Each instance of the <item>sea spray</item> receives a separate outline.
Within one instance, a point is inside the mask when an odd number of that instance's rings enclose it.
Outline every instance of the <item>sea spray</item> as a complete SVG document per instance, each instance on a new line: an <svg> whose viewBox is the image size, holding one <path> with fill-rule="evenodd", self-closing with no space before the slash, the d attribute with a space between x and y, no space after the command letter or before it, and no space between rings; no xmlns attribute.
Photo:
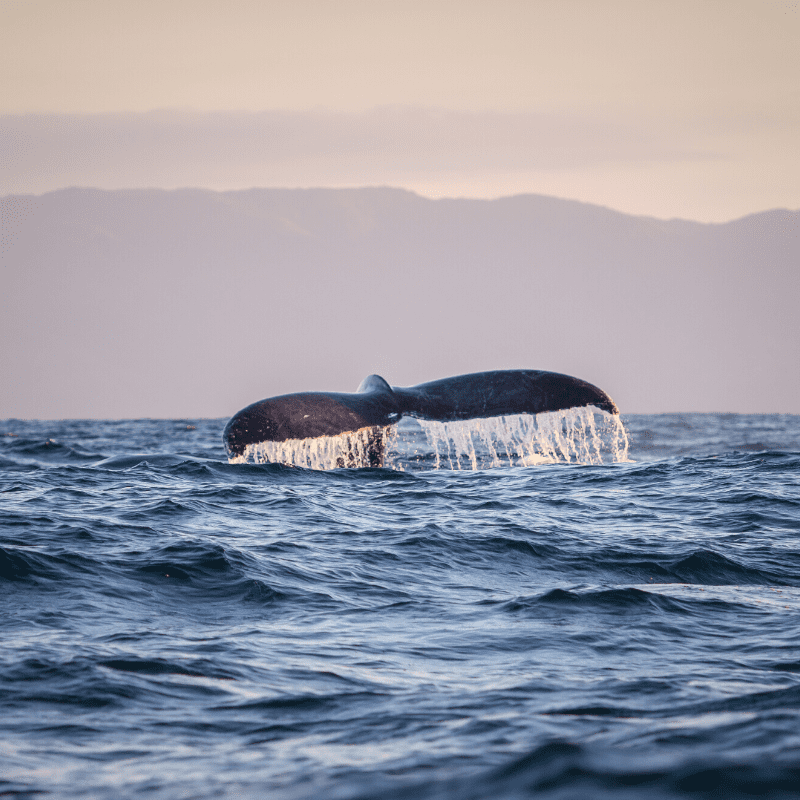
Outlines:
<svg viewBox="0 0 800 800"><path fill-rule="evenodd" d="M555 462L597 464L628 460L628 439L620 418L590 406L534 415L524 414L445 422L406 418L397 425L383 428L366 428L337 436L258 443L247 446L242 456L232 459L232 463L278 463L320 470L371 466L371 453L378 447L385 453L384 466L401 471L427 469L475 470L509 466L526 466Z"/></svg>

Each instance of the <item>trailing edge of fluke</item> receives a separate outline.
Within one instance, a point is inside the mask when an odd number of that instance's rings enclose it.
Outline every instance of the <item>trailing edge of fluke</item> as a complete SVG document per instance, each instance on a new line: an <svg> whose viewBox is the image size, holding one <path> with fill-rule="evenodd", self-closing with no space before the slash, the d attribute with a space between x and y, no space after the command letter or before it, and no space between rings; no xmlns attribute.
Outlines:
<svg viewBox="0 0 800 800"><path fill-rule="evenodd" d="M619 413L615 402L601 389L580 379L557 373L533 370L503 370L457 376L409 387L392 387L379 375L369 375L354 394L313 392L284 395L259 401L245 408L232 417L224 430L223 437L229 458L242 456L248 445L338 435L367 428L380 429L399 421L404 415L441 422L517 414L533 414L590 405L614 415ZM383 454L379 437L375 436L376 446L370 449L367 466L383 466Z"/></svg>

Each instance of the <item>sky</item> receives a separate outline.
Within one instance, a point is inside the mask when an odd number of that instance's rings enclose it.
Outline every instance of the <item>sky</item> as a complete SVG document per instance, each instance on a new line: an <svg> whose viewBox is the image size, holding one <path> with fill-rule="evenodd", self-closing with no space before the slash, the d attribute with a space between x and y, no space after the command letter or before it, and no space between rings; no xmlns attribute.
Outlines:
<svg viewBox="0 0 800 800"><path fill-rule="evenodd" d="M74 395L71 417L90 409L89 382L79 383L76 359L58 365L75 385L58 385L52 372L32 378L30 351L52 326L43 309L57 302L47 276L64 258L55 252L40 276L15 242L39 209L58 205L28 197L70 187L109 189L395 187L429 198L493 199L528 193L579 201L642 217L720 224L772 209L800 210L800 1L768 0L215 0L0 0L0 266L3 270L5 308L21 313L15 286L32 287L31 312L2 344L27 394ZM782 323L798 299L791 258L781 261L781 311L742 299L744 328L707 292L708 306L696 311L707 341L685 343L686 332L667 300L675 285L638 297L632 281L619 287L619 315L637 321L618 342L621 364L642 335L660 339L674 363L703 352L716 363L735 363L734 376L756 362L779 383L760 403L700 401L695 384L675 368L675 410L796 411L796 371L785 369L796 353L797 329ZM531 356L513 365L503 363L511 334L492 337L492 363L440 354L441 373L419 375L411 353L399 370L413 383L463 371L512 366L566 371L569 359L546 359L525 344L553 333L533 314L521 320L516 345ZM319 337L332 335L320 322L305 318L307 344L286 352L286 381L264 385L263 395L308 389L347 389L303 382L300 365L320 376ZM133 348L130 363L171 371L166 352L139 347L134 323L91 369L98 385L125 347ZM158 316L159 302L146 305L173 344L208 324L195 307L181 319ZM221 414L240 400L199 404L175 383L168 413ZM398 297L381 298L410 330L431 323L423 303L400 308ZM559 352L577 354L592 332L587 320L571 320ZM110 417L129 414L121 392L108 385L108 402L92 414ZM99 316L76 321L67 308L65 331L86 322L94 339L103 340ZM763 349L740 335L750 329L770 332L777 344ZM237 346L238 327L218 326L220 351ZM796 247L796 214L789 214L785 239L787 248ZM673 299L687 315L698 303L692 292ZM378 344L363 358L368 372L380 368ZM621 383L634 387L644 379L631 364ZM143 403L135 415L163 415L165 406ZM340 281L350 281L369 265L353 264ZM75 229L104 234L93 217ZM35 408L37 417L60 413L52 404ZM440 330L429 329L432 347L448 323L443 317ZM671 410L643 402L630 411ZM61 342L67 354L78 349L77 339ZM654 317L665 320L663 332L652 327ZM608 390L603 378L583 373ZM755 268L747 285L759 286ZM665 360L652 366L664 376ZM20 405L13 415L33 414Z"/></svg>
<svg viewBox="0 0 800 800"><path fill-rule="evenodd" d="M595 203L633 214L719 223L769 208L800 208L800 3L777 0L692 1L480 0L317 0L208 2L204 0L0 0L0 194L40 193L71 185L107 188L200 186L219 190L261 186L399 186L429 197L491 198L521 193L538 193Z"/></svg>

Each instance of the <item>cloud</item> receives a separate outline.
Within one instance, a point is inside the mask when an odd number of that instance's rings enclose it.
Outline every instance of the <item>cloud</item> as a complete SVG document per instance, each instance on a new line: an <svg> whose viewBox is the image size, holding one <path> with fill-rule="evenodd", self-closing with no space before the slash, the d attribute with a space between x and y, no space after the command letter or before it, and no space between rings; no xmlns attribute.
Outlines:
<svg viewBox="0 0 800 800"><path fill-rule="evenodd" d="M330 184L380 184L444 173L463 175L536 170L588 169L601 164L708 159L713 154L698 148L677 145L662 129L637 123L612 121L593 116L534 113L463 112L397 107L358 113L314 111L309 112L213 113L169 110L138 114L84 115L24 115L0 117L0 149L11 156L4 189L39 193L70 185L89 185L106 188L201 186L218 189L244 188L255 185L314 186Z"/></svg>
<svg viewBox="0 0 800 800"><path fill-rule="evenodd" d="M195 187L224 190L258 187L293 187L397 186L428 196L494 198L523 193L539 193L591 202L635 214L722 222L768 208L800 206L800 162L795 158L797 119L738 114L680 117L567 112L458 111L394 105L361 112L327 111L208 112L181 110L89 115L0 115L0 151L3 155L0 194L42 193L69 186L89 186L106 189Z"/></svg>

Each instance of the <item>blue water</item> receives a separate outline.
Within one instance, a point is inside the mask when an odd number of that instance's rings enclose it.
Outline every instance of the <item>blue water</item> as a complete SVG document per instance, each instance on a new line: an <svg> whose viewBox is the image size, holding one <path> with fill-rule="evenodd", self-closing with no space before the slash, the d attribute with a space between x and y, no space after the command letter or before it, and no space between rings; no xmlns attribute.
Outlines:
<svg viewBox="0 0 800 800"><path fill-rule="evenodd" d="M632 462L595 465L557 464L472 471L312 470L281 466L226 463L220 438L225 420L0 422L0 795L21 798L392 798L779 797L800 795L800 416L664 415L626 417Z"/></svg>

